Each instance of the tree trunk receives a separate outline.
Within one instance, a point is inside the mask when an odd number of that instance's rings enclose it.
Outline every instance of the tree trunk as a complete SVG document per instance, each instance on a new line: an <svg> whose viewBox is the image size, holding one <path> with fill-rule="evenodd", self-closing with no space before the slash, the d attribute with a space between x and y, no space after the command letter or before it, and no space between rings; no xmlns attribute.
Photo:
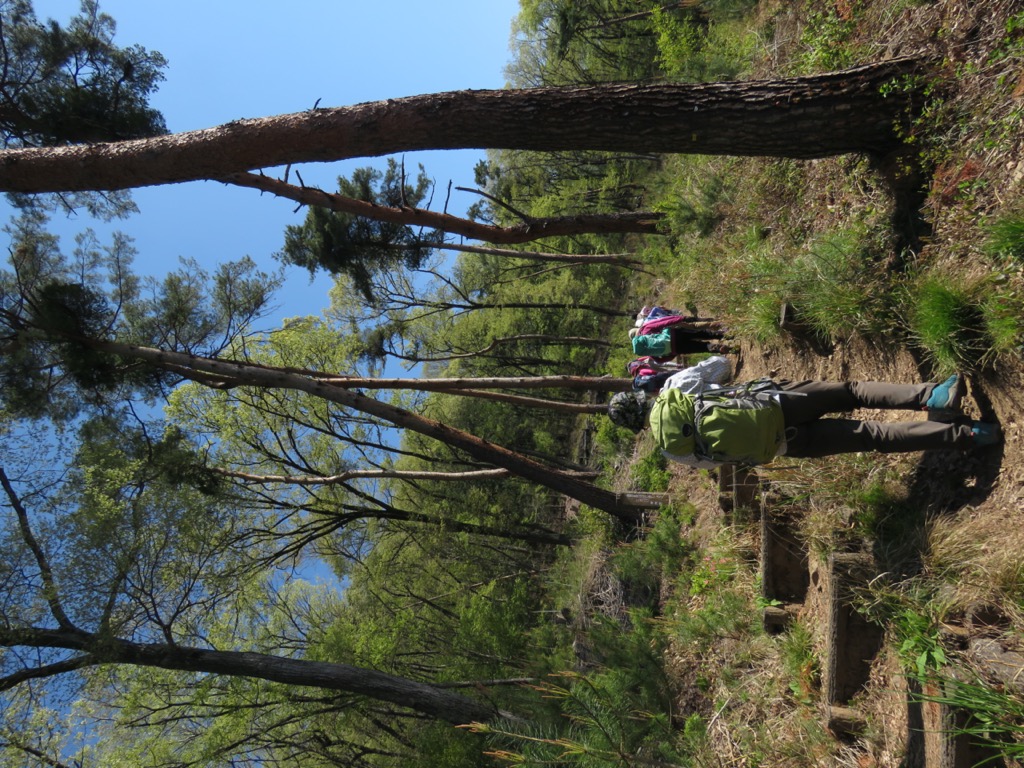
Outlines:
<svg viewBox="0 0 1024 768"><path fill-rule="evenodd" d="M317 486L339 484L359 479L394 479L407 482L424 481L440 482L449 481L454 482L505 478L512 474L506 469L491 469L447 472L439 471L397 470L354 470L331 476L305 475L269 475L248 473L221 467L211 467L210 470L218 474L254 484L270 484L277 483L304 486ZM568 474L592 478L596 477L600 474L595 471L576 471Z"/></svg>
<svg viewBox="0 0 1024 768"><path fill-rule="evenodd" d="M372 516L377 519L410 522L430 526L444 527L446 530L480 536L486 536L544 546L570 546L574 542L571 536L554 532L534 529L507 530L491 526L479 525L441 519L402 510L373 512Z"/></svg>
<svg viewBox="0 0 1024 768"><path fill-rule="evenodd" d="M540 261L548 261L575 264L597 264L604 263L622 266L642 266L644 262L630 254L564 254L526 251L469 245L458 243L445 243L438 245L426 245L425 247L462 252L503 257L510 257ZM395 245L396 249L407 250L416 246Z"/></svg>
<svg viewBox="0 0 1024 768"><path fill-rule="evenodd" d="M298 187L267 176L249 173L227 175L220 180L233 185L257 189L310 206L315 206L373 220L413 227L424 227L485 242L504 245L528 243L542 238L588 234L617 234L628 233L657 234L664 214L655 212L641 212L571 215L567 216L532 218L519 225L502 227L420 208L394 208L326 192L314 187Z"/></svg>
<svg viewBox="0 0 1024 768"><path fill-rule="evenodd" d="M7 647L61 648L89 653L93 663L125 664L197 673L254 678L289 685L335 690L364 696L414 710L433 718L460 725L491 720L500 715L499 711L489 705L459 694L423 683L376 671L344 664L296 659L252 652L221 651L174 645L137 643L117 638L109 638L78 630L53 630L30 628L0 630L0 645Z"/></svg>
<svg viewBox="0 0 1024 768"><path fill-rule="evenodd" d="M548 151L584 149L614 151L769 156L808 159L853 152L884 153L899 144L892 125L915 105L914 93L900 88L885 94L883 86L920 68L916 59L897 59L835 73L779 80L696 84L619 84L582 87L464 91L409 97L258 119L241 120L213 128L132 141L47 148L0 151L0 191L43 192L119 189L225 177L231 174L292 163L321 162L431 149L485 148Z"/></svg>
<svg viewBox="0 0 1024 768"><path fill-rule="evenodd" d="M121 343L79 338L79 342L91 348L107 352L125 359L143 360L155 366L179 372L190 370L250 386L301 391L379 418L396 426L420 433L463 451L476 460L507 469L518 476L606 512L628 523L637 523L643 508L657 507L668 498L663 494L655 494L641 502L582 481L578 477L546 466L515 452L439 422L311 377L247 363L221 360Z"/></svg>
<svg viewBox="0 0 1024 768"><path fill-rule="evenodd" d="M331 384L347 388L374 389L410 389L427 391L448 392L466 389L479 389L519 388L523 389L554 388L602 392L620 392L630 389L633 380L626 378L559 375L530 377L432 378L386 378L324 377L309 371L298 371L305 374L313 375Z"/></svg>
<svg viewBox="0 0 1024 768"><path fill-rule="evenodd" d="M584 346L609 348L615 345L608 340L585 337L562 336L547 334L519 334L512 336L495 338L484 348L469 352L451 352L447 354L439 354L429 357L423 355L407 356L392 352L386 353L395 357L420 363L437 362L485 356L500 346L519 341L535 341L545 344L568 346ZM517 360L522 358L513 354L508 355L494 354L493 358L504 361ZM630 380L626 379L622 390L628 389L630 385Z"/></svg>

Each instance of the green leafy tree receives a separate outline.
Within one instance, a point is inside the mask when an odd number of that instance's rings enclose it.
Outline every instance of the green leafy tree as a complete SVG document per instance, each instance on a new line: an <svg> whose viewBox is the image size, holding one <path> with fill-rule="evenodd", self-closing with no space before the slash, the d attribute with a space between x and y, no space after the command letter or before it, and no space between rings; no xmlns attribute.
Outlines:
<svg viewBox="0 0 1024 768"><path fill-rule="evenodd" d="M367 301L374 301L371 278L374 274L400 266L410 269L417 269L439 241L436 233L401 223L397 223L313 205L302 225L287 227L280 257L284 262L304 267L312 273L320 269L348 276ZM389 158L384 172L368 167L355 170L350 178L338 177L338 193L340 197L366 204L371 208L412 209L424 202L433 187L421 165L414 183L408 183L404 170L393 158Z"/></svg>
<svg viewBox="0 0 1024 768"><path fill-rule="evenodd" d="M83 0L80 13L64 27L52 20L42 23L37 20L30 0L3 0L0 6L0 132L5 147L33 147L140 138L167 133L162 114L148 106L148 97L155 91L167 64L164 58L137 45L121 49L114 45L115 21L99 11L97 0Z"/></svg>
<svg viewBox="0 0 1024 768"><path fill-rule="evenodd" d="M67 707L87 686L88 699L124 713L124 724L150 725L187 755L198 758L187 724L214 726L211 740L202 746L226 756L248 752L260 721L245 714L254 709L272 721L275 703L290 707L293 716L323 708L344 710L366 695L394 713L411 712L447 722L466 723L499 715L496 706L417 680L349 663L320 647L328 609L320 595L302 593L287 573L277 574L261 564L260 552L239 535L251 521L213 487L190 483L176 471L182 447L174 434L160 434L159 425L137 422L126 411L120 419L89 420L77 434L79 448L71 457L52 442L44 469L39 431L7 440L0 456L0 514L4 519L0 647L0 697L7 706L5 724L22 738L0 744L5 754L60 757L75 735L65 732L63 745L46 739L57 727L41 728L20 696ZM102 713L82 709L76 714L106 719ZM287 733L287 722L278 723L280 739Z"/></svg>
<svg viewBox="0 0 1024 768"><path fill-rule="evenodd" d="M3 384L0 400L13 414L36 418L47 415L65 421L84 408L98 408L127 399L159 397L182 378L172 369L160 371L81 345L80 339L119 339L124 342L163 346L188 354L218 354L265 311L278 278L259 271L250 259L224 263L211 276L191 261L162 279L141 280L130 271L135 251L130 239L117 234L104 246L89 231L79 237L71 257L64 258L56 238L44 231L46 219L39 211L29 211L6 228L12 239L10 269L0 271L0 378Z"/></svg>

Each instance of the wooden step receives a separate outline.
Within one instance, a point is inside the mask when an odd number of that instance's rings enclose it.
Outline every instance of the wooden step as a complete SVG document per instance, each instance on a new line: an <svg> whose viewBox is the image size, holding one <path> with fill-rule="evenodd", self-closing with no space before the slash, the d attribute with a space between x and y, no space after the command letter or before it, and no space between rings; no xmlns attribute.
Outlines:
<svg viewBox="0 0 1024 768"><path fill-rule="evenodd" d="M760 576L762 596L765 600L786 603L804 603L809 585L808 554L805 545L796 535L795 521L788 515L763 510L761 522L761 541Z"/></svg>
<svg viewBox="0 0 1024 768"><path fill-rule="evenodd" d="M826 662L823 674L823 684L826 705L845 705L868 681L871 665L882 644L883 628L866 620L855 608L855 589L866 586L877 574L873 559L869 556L858 553L833 553L829 559L827 576L828 620L826 635Z"/></svg>
<svg viewBox="0 0 1024 768"><path fill-rule="evenodd" d="M723 464L718 469L719 504L723 511L730 512L741 510L754 510L759 507L761 484L760 478L756 470L732 464Z"/></svg>

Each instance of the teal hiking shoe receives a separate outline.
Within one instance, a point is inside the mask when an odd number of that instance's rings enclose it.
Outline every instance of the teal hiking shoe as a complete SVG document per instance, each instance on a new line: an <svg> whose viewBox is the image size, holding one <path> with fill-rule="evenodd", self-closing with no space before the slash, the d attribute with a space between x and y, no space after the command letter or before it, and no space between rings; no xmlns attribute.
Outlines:
<svg viewBox="0 0 1024 768"><path fill-rule="evenodd" d="M974 445L977 447L986 447L998 444L1002 441L1002 436L1001 429L998 424L976 421L972 423L972 435L974 439Z"/></svg>
<svg viewBox="0 0 1024 768"><path fill-rule="evenodd" d="M958 410L966 389L964 380L962 375L956 374L934 387L926 403L926 411L945 411Z"/></svg>

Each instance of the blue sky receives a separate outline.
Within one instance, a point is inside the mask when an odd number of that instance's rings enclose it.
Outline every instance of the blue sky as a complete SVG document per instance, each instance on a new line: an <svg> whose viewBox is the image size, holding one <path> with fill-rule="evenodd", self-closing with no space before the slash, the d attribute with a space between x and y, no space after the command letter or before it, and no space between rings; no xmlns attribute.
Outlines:
<svg viewBox="0 0 1024 768"><path fill-rule="evenodd" d="M511 23L518 10L518 0L392 0L386 3L344 0L294 0L290 3L242 0L100 0L100 9L117 20L117 45L138 44L161 53L170 61L165 80L152 101L174 132L208 127L237 119L301 111L317 103L329 107L438 91L503 87ZM206 182L136 190L134 197L142 212L112 227L135 237L140 271L160 275L176 266L179 256L192 257L207 265L248 255L269 269L277 265L270 256L280 248L285 225L300 223L305 211L294 213L295 203ZM404 160L411 173L422 162L442 192L448 184L473 186L473 167L483 153L476 151L410 153ZM281 316L316 312L326 304L326 279L310 285L307 272L293 268L281 296ZM332 190L336 176L349 174L355 167L383 164L383 159L301 167L304 181ZM51 17L63 24L79 10L79 0L36 0L34 6L41 21ZM85 214L53 221L66 250L71 250L73 233L89 225L102 233L110 228L89 220ZM449 211L462 214L474 198L453 196Z"/></svg>

